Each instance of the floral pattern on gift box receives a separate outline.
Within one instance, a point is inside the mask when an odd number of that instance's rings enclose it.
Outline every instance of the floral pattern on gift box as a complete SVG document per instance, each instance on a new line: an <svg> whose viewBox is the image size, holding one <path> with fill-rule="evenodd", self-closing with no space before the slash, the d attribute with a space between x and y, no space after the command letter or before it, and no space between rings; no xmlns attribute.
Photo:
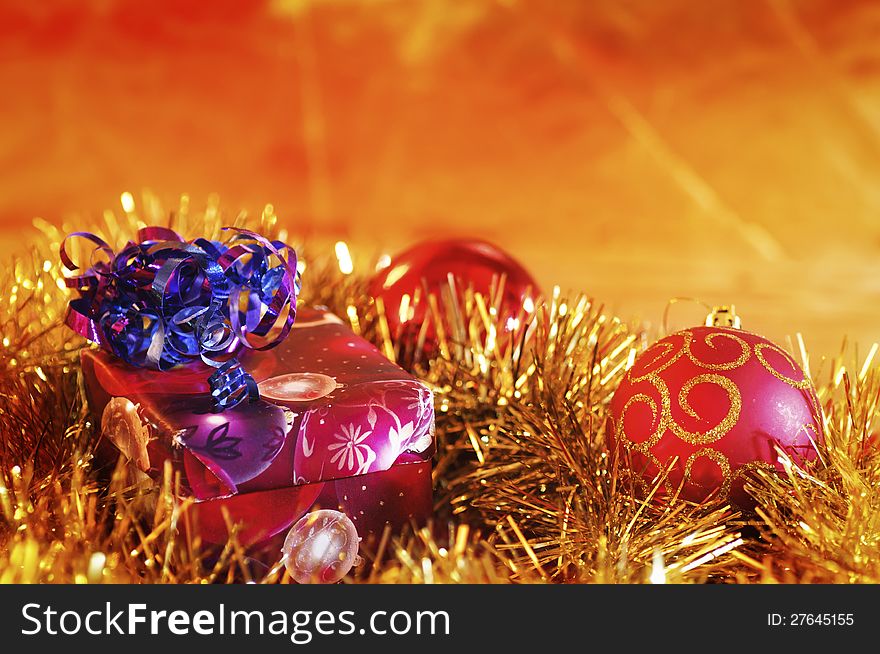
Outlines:
<svg viewBox="0 0 880 654"><path fill-rule="evenodd" d="M393 380L361 384L339 389L327 403L312 410L303 422L294 460L294 473L297 483L307 483L318 480L364 474L389 468L400 455L407 451L424 451L431 441L433 421L433 405L431 393L424 385L414 380Z"/></svg>
<svg viewBox="0 0 880 654"><path fill-rule="evenodd" d="M327 448L329 452L335 452L330 459L330 463L337 463L340 471L354 472L356 474L363 474L368 470L371 463L376 460L376 455L372 448L364 442L372 433L372 431L365 431L361 434L361 426L351 423L347 426L343 424L340 429L341 433L336 435L337 442L332 443Z"/></svg>
<svg viewBox="0 0 880 654"><path fill-rule="evenodd" d="M333 384L317 383L304 389L275 387L254 403L243 403L220 414L213 412L203 366L195 364L163 373L127 366L103 351L83 351L83 369L91 404L100 412L106 395L142 405L139 411L155 425L156 436L148 441L149 475L159 478L168 459L183 473L180 491L198 501L199 534L210 543L226 542L227 519L244 524L238 540L245 544L258 542L286 528L319 501L341 506L363 533L381 533L387 524L399 526L413 518L426 518L431 512L431 463L433 427L433 397L429 388L388 360L375 346L356 336L335 316L303 307L297 314L301 324L294 335L271 352L249 352L244 358L257 383L295 374L298 382L332 380Z"/></svg>

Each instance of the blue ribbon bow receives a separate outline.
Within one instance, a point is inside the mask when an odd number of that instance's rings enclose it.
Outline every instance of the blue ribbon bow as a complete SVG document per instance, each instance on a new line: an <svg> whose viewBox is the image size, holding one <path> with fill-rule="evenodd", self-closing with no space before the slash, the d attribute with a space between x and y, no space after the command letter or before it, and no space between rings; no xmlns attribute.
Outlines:
<svg viewBox="0 0 880 654"><path fill-rule="evenodd" d="M222 411L248 399L255 401L260 397L254 379L241 367L236 355L242 348L265 350L275 347L288 336L294 323L300 283L295 250L283 242L267 240L253 231L235 228L223 228L234 233L225 243L202 238L186 241L170 228L148 227L138 231L138 243L130 242L116 254L106 242L89 232L73 232L61 243L60 258L68 273L81 270L66 251L69 239L84 238L94 245L91 264L83 273L66 278L67 287L76 289L80 296L70 302L65 323L79 334L132 365L165 371L198 358L218 370L208 378L216 411Z"/></svg>

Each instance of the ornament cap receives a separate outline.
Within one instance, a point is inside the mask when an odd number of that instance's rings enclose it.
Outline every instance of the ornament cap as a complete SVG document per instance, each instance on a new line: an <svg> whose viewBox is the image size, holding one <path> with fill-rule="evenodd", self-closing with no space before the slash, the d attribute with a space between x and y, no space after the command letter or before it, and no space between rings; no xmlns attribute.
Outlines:
<svg viewBox="0 0 880 654"><path fill-rule="evenodd" d="M734 305L721 305L714 307L707 317L705 323L706 326L729 327L736 329L741 329L741 322L740 318L736 313Z"/></svg>

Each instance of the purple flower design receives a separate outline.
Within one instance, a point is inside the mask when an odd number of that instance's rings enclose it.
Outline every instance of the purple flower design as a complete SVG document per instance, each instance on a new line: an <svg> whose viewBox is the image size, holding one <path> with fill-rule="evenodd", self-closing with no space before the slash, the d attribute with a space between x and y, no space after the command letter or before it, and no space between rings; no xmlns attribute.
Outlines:
<svg viewBox="0 0 880 654"><path fill-rule="evenodd" d="M187 446L194 450L205 452L212 458L216 460L233 460L241 457L241 453L238 449L238 445L243 439L240 437L229 436L230 423L226 422L210 431L204 445L198 446L187 442Z"/></svg>

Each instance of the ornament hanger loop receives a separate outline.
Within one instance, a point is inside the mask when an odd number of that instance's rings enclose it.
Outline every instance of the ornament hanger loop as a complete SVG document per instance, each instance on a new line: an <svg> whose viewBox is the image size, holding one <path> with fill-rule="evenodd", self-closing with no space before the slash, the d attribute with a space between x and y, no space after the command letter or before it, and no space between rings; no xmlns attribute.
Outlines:
<svg viewBox="0 0 880 654"><path fill-rule="evenodd" d="M663 312L662 325L663 334L668 334L669 332L668 324L669 312L672 306L680 302L688 302L700 305L710 312L713 312L713 307L710 305L697 298L684 296L677 296L671 298L668 300Z"/></svg>

